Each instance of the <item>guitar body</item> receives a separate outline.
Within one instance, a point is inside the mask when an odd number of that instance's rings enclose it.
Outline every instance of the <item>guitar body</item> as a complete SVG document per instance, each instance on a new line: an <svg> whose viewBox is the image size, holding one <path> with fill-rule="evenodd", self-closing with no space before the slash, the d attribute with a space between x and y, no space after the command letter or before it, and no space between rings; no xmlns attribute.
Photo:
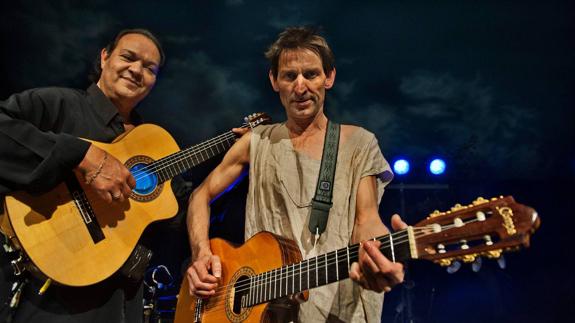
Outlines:
<svg viewBox="0 0 575 323"><path fill-rule="evenodd" d="M182 282L179 294L175 318L175 323L196 322L263 322L270 321L273 315L269 308L270 304L266 303L261 304L239 310L234 310L233 290L242 277L247 277L289 264L301 261L301 254L297 246L293 241L285 239L268 232L260 232L254 236L241 246L234 245L222 239L214 239L210 240L212 252L222 258L222 278L215 296L201 300L202 305L198 307L198 298L190 296L187 278Z"/></svg>
<svg viewBox="0 0 575 323"><path fill-rule="evenodd" d="M145 194L132 193L131 197L122 203L109 204L103 201L78 178L77 183L83 190L86 199L92 209L95 218L90 220L80 210L67 184L61 183L49 192L36 196L23 192L18 192L6 197L5 209L12 231L17 238L17 245L23 249L31 261L42 273L58 283L71 286L84 286L94 284L107 278L120 268L128 258L146 227L152 222L173 217L177 212L177 202L172 192L169 180L146 189ZM136 163L144 164L179 151L179 147L171 136L163 129L155 125L145 124L135 128L111 144L91 142L118 159L129 168ZM101 239L95 239L90 233L86 222L90 222L93 230L98 231Z"/></svg>

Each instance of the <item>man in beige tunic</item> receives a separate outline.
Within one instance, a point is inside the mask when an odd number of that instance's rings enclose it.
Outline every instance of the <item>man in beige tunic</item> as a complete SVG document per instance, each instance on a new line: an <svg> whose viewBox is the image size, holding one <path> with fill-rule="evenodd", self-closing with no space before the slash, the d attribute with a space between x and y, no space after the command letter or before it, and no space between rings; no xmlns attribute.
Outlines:
<svg viewBox="0 0 575 323"><path fill-rule="evenodd" d="M278 92L288 119L284 123L258 127L242 136L225 156L223 160L194 192L189 204L187 222L193 261L187 272L190 292L203 298L214 295L221 272L220 258L211 252L208 239L209 219L209 202L231 184L248 164L250 183L247 200L245 234L246 239L261 231L268 231L296 241L304 258L317 256L361 241L359 261L351 265L350 278L311 290L308 301L300 305L296 318L299 322L346 322L357 321L380 322L384 293L403 280L403 266L389 261L378 249L380 242L367 240L389 233L378 215L378 206L384 187L393 177L388 164L383 157L373 134L362 128L342 124L333 193L333 205L330 210L327 228L321 235L312 234L308 229L312 200L317 182L328 120L324 113L325 92L334 85L336 73L333 54L324 38L310 28L287 28L265 54L271 64L269 79L274 90ZM395 215L391 223L396 229L406 225Z"/></svg>

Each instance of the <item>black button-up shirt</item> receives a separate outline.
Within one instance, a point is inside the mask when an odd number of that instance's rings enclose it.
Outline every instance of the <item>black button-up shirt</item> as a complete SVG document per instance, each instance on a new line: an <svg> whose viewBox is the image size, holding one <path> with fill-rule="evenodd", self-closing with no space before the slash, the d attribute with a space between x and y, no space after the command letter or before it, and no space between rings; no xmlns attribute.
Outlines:
<svg viewBox="0 0 575 323"><path fill-rule="evenodd" d="M47 190L61 182L66 174L81 162L90 144L82 138L104 142L110 142L124 131L123 118L118 114L118 110L96 85L92 84L86 91L64 88L41 88L29 90L10 96L6 101L0 101L0 195L16 190L39 191ZM139 120L138 116L134 115L135 120Z"/></svg>

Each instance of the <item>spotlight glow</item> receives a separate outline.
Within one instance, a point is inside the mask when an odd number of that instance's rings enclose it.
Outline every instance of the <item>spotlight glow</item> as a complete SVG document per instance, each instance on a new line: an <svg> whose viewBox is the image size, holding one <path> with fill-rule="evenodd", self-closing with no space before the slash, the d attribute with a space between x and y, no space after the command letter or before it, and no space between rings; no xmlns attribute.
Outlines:
<svg viewBox="0 0 575 323"><path fill-rule="evenodd" d="M404 175L408 173L410 169L410 165L408 161L404 159L398 159L400 160L396 160L393 165L394 172L399 175Z"/></svg>
<svg viewBox="0 0 575 323"><path fill-rule="evenodd" d="M436 175L440 175L444 173L446 168L446 163L441 159L435 159L431 161L429 165L429 170L432 174Z"/></svg>

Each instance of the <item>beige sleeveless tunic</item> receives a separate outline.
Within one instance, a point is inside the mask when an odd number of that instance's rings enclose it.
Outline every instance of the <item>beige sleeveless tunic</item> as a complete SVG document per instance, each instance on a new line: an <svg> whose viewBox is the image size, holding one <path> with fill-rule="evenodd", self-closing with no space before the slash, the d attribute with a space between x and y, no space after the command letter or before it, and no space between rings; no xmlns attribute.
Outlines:
<svg viewBox="0 0 575 323"><path fill-rule="evenodd" d="M334 187L333 202L326 230L315 244L314 236L308 231L308 221L311 208L311 201L314 195L321 161L312 159L304 154L294 150L284 123L258 127L254 129L250 145L250 184L247 198L245 236L246 240L260 231L268 231L296 241L304 259L345 247L349 244L353 230L356 202L356 194L361 177L377 175L378 201L383 194L384 187L393 177L389 165L382 155L374 135L363 128L359 128L349 136L345 142L340 141ZM383 299L383 293L379 294L363 289L349 279L310 290L309 300L300 305L299 322L361 322L380 322Z"/></svg>

